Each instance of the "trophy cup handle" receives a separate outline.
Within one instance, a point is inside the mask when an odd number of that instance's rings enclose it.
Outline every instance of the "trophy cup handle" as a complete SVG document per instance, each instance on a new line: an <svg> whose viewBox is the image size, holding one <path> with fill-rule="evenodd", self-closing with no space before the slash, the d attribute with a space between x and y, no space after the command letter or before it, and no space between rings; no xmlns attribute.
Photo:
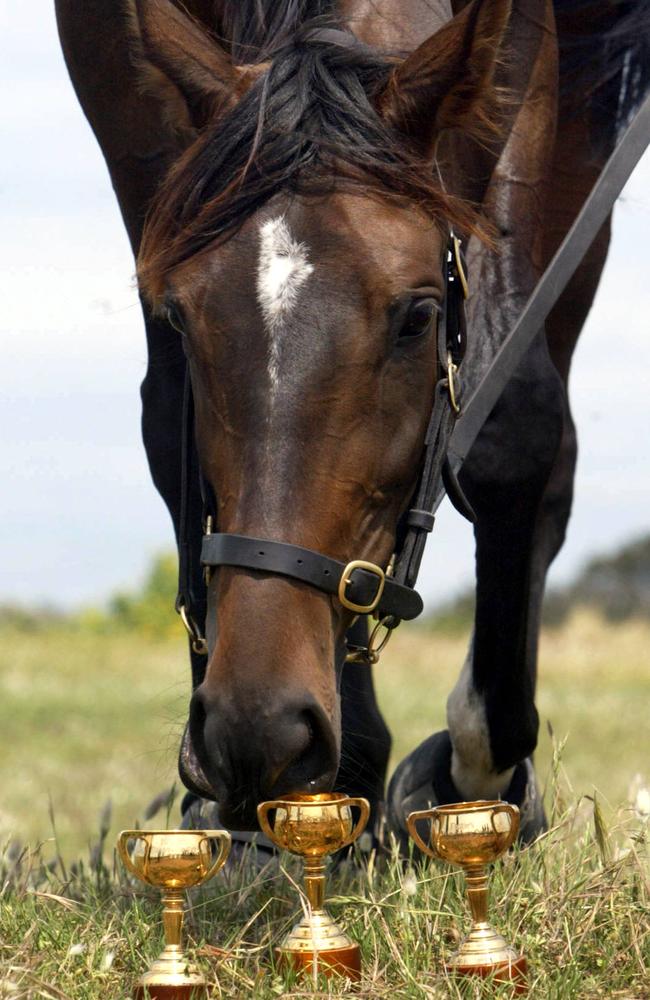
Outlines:
<svg viewBox="0 0 650 1000"><path fill-rule="evenodd" d="M349 837L340 845L341 849L353 843L362 833L368 821L370 814L370 806L368 801L364 798L348 797L347 801L340 803L351 807L356 807L360 810L360 814Z"/></svg>
<svg viewBox="0 0 650 1000"><path fill-rule="evenodd" d="M134 830L129 830L120 832L117 842L117 849L123 864L128 871L141 881L143 880L143 874L137 870L133 864L132 860L127 848L127 844L129 840L143 840L146 846L148 840L142 835L142 831Z"/></svg>
<svg viewBox="0 0 650 1000"><path fill-rule="evenodd" d="M492 808L490 814L490 819L494 832L498 834L503 831L498 831L494 821L496 816L501 813L507 813L511 818L510 834L511 838L510 843L513 843L517 836L519 830L520 820L520 812L517 806L507 802L502 801L496 803Z"/></svg>
<svg viewBox="0 0 650 1000"><path fill-rule="evenodd" d="M225 830L217 830L213 831L206 831L205 841L217 841L219 845L218 855L202 880L202 883L209 881L220 869L225 863L229 855L231 847L231 836L229 832Z"/></svg>
<svg viewBox="0 0 650 1000"><path fill-rule="evenodd" d="M424 842L418 830L416 825L419 820L428 819L433 824L437 818L432 815L431 809L411 812L407 818L407 825L409 833L411 837L422 852L426 855L433 858L440 857L434 848Z"/></svg>
<svg viewBox="0 0 650 1000"><path fill-rule="evenodd" d="M277 844L272 827L269 822L268 815L270 811L277 809L278 803L274 801L269 801L258 804L257 811L258 821L263 833L270 839L272 843Z"/></svg>

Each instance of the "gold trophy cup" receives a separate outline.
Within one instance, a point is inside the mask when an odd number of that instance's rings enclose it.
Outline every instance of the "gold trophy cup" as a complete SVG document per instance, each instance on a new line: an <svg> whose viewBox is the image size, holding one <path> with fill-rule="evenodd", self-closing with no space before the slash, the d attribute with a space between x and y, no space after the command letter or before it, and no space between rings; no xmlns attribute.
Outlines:
<svg viewBox="0 0 650 1000"><path fill-rule="evenodd" d="M303 858L304 864L305 891L308 903L305 914L274 952L279 966L287 965L297 970L321 971L327 974L342 974L354 981L359 980L361 972L360 948L337 924L324 907L326 856L353 843L363 831L369 818L369 803L364 798L353 798L341 793L307 794L295 793L278 800L262 803L257 807L260 827L277 846ZM352 813L354 806L361 811L355 824Z"/></svg>
<svg viewBox="0 0 650 1000"><path fill-rule="evenodd" d="M205 883L223 866L229 854L231 841L230 834L223 830L179 830L153 831L131 830L120 833L117 843L119 854L126 868L140 880L161 890L164 907L163 922L166 944L161 954L145 975L138 980L134 996L136 1000L199 1000L207 996L206 980L189 962L183 951L181 944L184 909L183 894L185 890ZM212 840L218 844L218 855L213 857ZM127 848L130 840L135 842L131 851Z"/></svg>
<svg viewBox="0 0 650 1000"><path fill-rule="evenodd" d="M490 925L487 918L488 896L488 877L484 867L499 857L514 843L519 827L519 811L516 806L500 801L479 801L446 805L427 810L412 812L407 819L409 833L420 849L427 855L461 866L464 870L473 924L471 930L456 952L445 964L447 971L460 975L492 976L495 982L512 982L516 993L526 992L526 959L513 948ZM416 827L419 821L431 821L430 844L425 844Z"/></svg>

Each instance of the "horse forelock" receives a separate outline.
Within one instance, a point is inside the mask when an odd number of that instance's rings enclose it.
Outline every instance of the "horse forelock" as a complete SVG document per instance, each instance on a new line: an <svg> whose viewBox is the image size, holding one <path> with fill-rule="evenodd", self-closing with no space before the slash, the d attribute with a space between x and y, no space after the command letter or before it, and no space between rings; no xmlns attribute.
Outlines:
<svg viewBox="0 0 650 1000"><path fill-rule="evenodd" d="M330 21L335 18L336 0L284 0L283 4L275 0L241 0L241 2L225 4L221 20L221 34L230 49L234 62L246 63L263 61L292 39L299 27L319 19Z"/></svg>
<svg viewBox="0 0 650 1000"><path fill-rule="evenodd" d="M475 208L442 191L429 161L408 146L404 136L382 119L373 102L384 86L396 59L358 42L351 33L341 30L334 20L320 16L302 23L289 38L280 35L266 70L231 112L206 126L196 140L171 169L151 206L140 252L138 272L142 292L155 302L163 292L166 275L175 267L232 235L246 220L281 190L291 193L327 193L339 187L356 187L423 208L442 227L453 224L467 232L479 230Z"/></svg>

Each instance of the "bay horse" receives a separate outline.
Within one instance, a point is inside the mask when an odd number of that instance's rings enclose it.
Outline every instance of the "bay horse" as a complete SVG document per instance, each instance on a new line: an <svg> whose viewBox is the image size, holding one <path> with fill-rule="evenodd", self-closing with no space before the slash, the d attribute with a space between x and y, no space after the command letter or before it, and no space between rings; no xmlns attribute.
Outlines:
<svg viewBox="0 0 650 1000"><path fill-rule="evenodd" d="M523 840L533 839L545 825L532 762L539 723L534 701L540 610L546 572L563 540L571 505L576 439L566 390L572 351L590 307L607 253L609 225L604 226L483 428L461 472L460 485L475 516L477 590L474 630L468 656L447 705L448 729L429 738L400 763L385 794L390 737L376 702L370 665L346 661L346 636L367 634L345 587L333 595L302 579L224 558L205 586L201 564L202 519L208 509L220 535L296 545L346 565L358 559L385 572L398 545L415 488L441 363L436 329L445 294L444 265L450 230L467 245L470 282L463 384L475 385L567 231L616 141L617 130L640 101L648 85L648 4L610 0L317 0L85 0L55 0L61 40L73 84L105 156L136 260L150 359L142 390L142 431L153 480L171 513L193 597L192 699L180 756L180 775L195 797L217 801L220 820L233 830L252 830L257 802L289 791L338 789L369 797L376 818L385 799L389 829L403 842L408 811L443 801L503 797L521 806ZM183 443L183 409L194 433Z"/></svg>

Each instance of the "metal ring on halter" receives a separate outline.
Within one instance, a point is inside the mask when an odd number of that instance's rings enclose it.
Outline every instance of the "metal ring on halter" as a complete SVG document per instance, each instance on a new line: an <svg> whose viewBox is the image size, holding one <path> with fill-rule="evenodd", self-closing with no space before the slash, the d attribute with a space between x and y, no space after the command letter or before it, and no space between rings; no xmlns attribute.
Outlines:
<svg viewBox="0 0 650 1000"><path fill-rule="evenodd" d="M447 384L451 405L456 414L460 414L460 404L457 395L455 377L459 367L453 362L451 352L447 352Z"/></svg>
<svg viewBox="0 0 650 1000"><path fill-rule="evenodd" d="M352 663L364 663L368 665L374 665L378 663L381 655L392 635L394 628L386 624L393 619L393 616L384 616L373 628L369 637L367 647L361 646L349 647L349 651L345 658L345 662ZM386 634L382 637L380 641L376 641L380 629L386 629Z"/></svg>
<svg viewBox="0 0 650 1000"><path fill-rule="evenodd" d="M379 658L389 641L394 631L394 627L390 627L387 623L391 620L392 616L386 616L378 621L370 634L368 645L368 653L374 663L378 662ZM381 628L385 629L385 633L378 642L377 639Z"/></svg>
<svg viewBox="0 0 650 1000"><path fill-rule="evenodd" d="M191 641L191 649L198 655L208 655L208 647L206 639L202 635L198 627L188 614L185 606L181 604L178 608L178 613Z"/></svg>

